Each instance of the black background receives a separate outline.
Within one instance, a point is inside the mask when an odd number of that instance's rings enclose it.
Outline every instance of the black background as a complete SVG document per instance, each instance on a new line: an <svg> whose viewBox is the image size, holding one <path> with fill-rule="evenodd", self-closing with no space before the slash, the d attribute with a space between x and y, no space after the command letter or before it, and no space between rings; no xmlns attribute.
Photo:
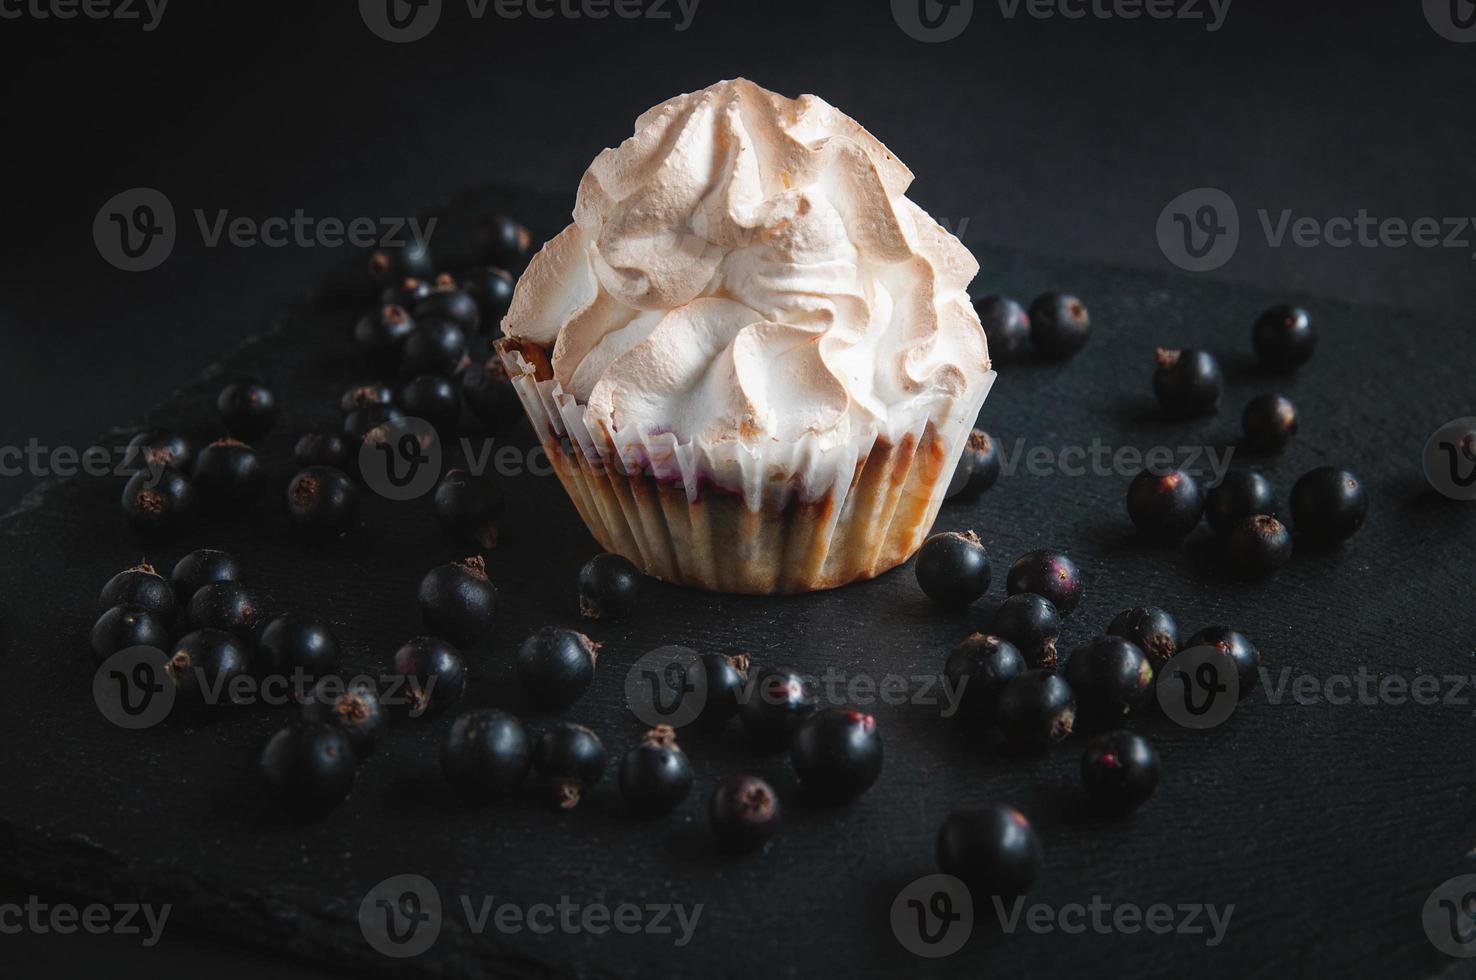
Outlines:
<svg viewBox="0 0 1476 980"><path fill-rule="evenodd" d="M0 444L86 445L103 428L137 417L347 259L335 250L205 248L187 215L195 208L244 215L391 216L412 213L472 184L511 181L569 197L593 153L624 138L638 112L674 94L740 73L783 93L815 92L863 122L918 174L911 196L977 246L1169 272L1153 232L1161 208L1178 193L1199 186L1223 187L1240 205L1248 236L1234 260L1213 278L1405 309L1466 324L1476 276L1469 250L1269 249L1256 232L1256 208L1312 215L1476 216L1471 163L1476 145L1476 47L1446 42L1430 29L1417 4L1236 2L1218 33L1189 22L1006 19L984 2L961 39L924 45L899 31L885 2L774 3L704 0L685 33L669 22L471 19L453 3L429 40L393 46L369 34L351 4L174 2L154 33L124 22L0 21L8 77L5 229L0 311L6 384L0 388ZM164 190L184 220L174 256L150 274L120 273L99 258L90 236L94 213L115 192L142 184ZM27 956L139 956L180 969L217 949L203 941L139 955L102 940L27 941ZM258 970L252 958L233 950L220 975ZM0 504L14 502L31 480L0 482Z"/></svg>

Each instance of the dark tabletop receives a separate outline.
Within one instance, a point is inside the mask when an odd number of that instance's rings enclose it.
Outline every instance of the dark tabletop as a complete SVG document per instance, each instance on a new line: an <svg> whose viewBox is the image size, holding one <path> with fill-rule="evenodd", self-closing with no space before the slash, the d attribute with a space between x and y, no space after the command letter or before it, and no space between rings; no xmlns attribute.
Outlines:
<svg viewBox="0 0 1476 980"><path fill-rule="evenodd" d="M1418 7L1236 4L1218 32L1180 22L1008 19L983 2L958 40L924 44L902 32L887 5L702 2L688 30L657 22L473 19L455 3L429 40L394 46L372 37L352 10L269 14L250 4L201 3L169 9L155 32L118 22L7 20L2 33L13 68L10 226L0 296L8 384L0 389L0 445L89 446L101 431L151 417L210 435L208 400L221 381L198 372L252 334L277 329L227 366L267 374L289 400L272 474L285 481L290 430L331 418L334 393L363 372L343 343L357 306L335 286L352 261L341 249L208 248L190 231L159 270L129 275L103 263L90 235L94 213L113 193L142 184L166 191L179 213L368 216L513 210L546 236L560 228L588 159L627 135L636 114L665 97L740 73L789 95L812 90L862 121L918 173L912 196L959 231L984 264L978 291L1072 287L1088 298L1099 326L1091 348L1068 366L1005 369L981 421L1010 445L1226 445L1249 395L1284 386L1307 420L1293 451L1266 464L1281 494L1311 465L1347 464L1367 480L1376 504L1369 528L1343 551L1302 555L1268 586L1225 580L1202 542L1168 553L1134 543L1120 505L1127 478L1014 477L976 504L945 509L939 527L977 527L1000 567L1029 547L1059 545L1083 561L1090 590L1067 635L1084 640L1122 607L1156 601L1192 627L1230 621L1253 634L1272 673L1469 674L1471 513L1429 492L1418 470L1419 448L1439 423L1470 413L1472 249L1271 247L1257 215L1476 216L1469 182L1476 47L1441 39ZM5 525L0 643L16 671L2 752L5 898L176 900L179 926L153 951L119 938L0 937L38 971L79 956L118 968L231 973L400 968L369 954L351 919L363 890L393 872L421 872L449 894L705 903L707 918L692 945L588 937L479 939L451 926L420 970L614 974L993 972L1430 975L1454 968L1424 937L1419 912L1432 887L1470 867L1470 707L1276 705L1258 693L1230 723L1204 735L1146 718L1168 770L1161 794L1135 819L1102 827L1078 815L1072 748L1022 763L955 738L918 706L877 708L889 750L882 784L849 809L794 808L790 830L761 857L733 863L711 853L699 800L720 773L751 765L793 790L782 758L752 760L737 733L692 745L699 790L674 819L648 827L625 818L611 786L567 820L527 803L481 812L451 806L434 775L438 724L397 734L341 811L308 831L287 827L249 793L251 758L281 714L258 710L226 723L126 735L105 724L90 701L84 639L98 585L141 551L117 515L114 481L61 484ZM931 673L963 632L986 624L1001 587L965 617L934 614L905 568L871 584L808 599L736 600L653 586L635 620L603 629L611 650L594 693L570 714L599 728L617 753L639 733L621 697L625 667L656 644L750 645L766 660L872 676ZM989 799L1014 801L1042 827L1048 861L1034 900L1235 903L1233 927L1219 948L1184 936L978 936L964 953L935 965L902 954L886 920L891 897L931 866L931 838L950 807ZM304 556L265 503L251 523L210 528L153 556L168 561L194 543L236 547L276 605L324 612L344 631L355 663L377 667L416 625L409 596L423 570L457 555L420 506L373 501L353 542ZM551 480L511 479L518 514L493 560L506 610L477 667L470 703L519 706L500 657L537 624L572 621L568 583L594 547ZM1171 198L1196 187L1221 187L1238 203L1244 229L1236 257L1206 276L1177 271L1161 251L1154 224ZM1226 412L1205 423L1169 427L1150 419L1148 352L1164 342L1215 349L1232 373ZM1324 324L1324 351L1289 386L1257 376L1246 362L1249 322L1261 307L1300 296ZM0 481L0 503L14 504L36 479Z"/></svg>

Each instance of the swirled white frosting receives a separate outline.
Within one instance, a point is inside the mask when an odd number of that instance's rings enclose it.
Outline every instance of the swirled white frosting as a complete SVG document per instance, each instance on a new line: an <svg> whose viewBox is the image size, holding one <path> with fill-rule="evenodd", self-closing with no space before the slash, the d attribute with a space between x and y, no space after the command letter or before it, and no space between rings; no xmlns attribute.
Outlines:
<svg viewBox="0 0 1476 980"><path fill-rule="evenodd" d="M669 432L679 441L762 443L808 438L866 446L981 399L990 366L983 331L965 292L978 265L964 245L905 196L913 174L861 125L814 95L790 100L740 78L669 100L639 117L633 136L596 157L580 184L572 224L542 248L521 278L503 328L507 335L551 348L555 380L585 408L586 425L633 441Z"/></svg>

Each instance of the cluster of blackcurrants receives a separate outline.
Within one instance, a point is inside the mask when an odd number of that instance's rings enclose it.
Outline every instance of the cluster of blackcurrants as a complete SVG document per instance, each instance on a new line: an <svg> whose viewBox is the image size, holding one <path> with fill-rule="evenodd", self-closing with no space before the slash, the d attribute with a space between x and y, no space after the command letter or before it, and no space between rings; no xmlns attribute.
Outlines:
<svg viewBox="0 0 1476 980"><path fill-rule="evenodd" d="M1049 292L1036 298L1027 310L1014 300L996 294L975 300L973 304L983 326L991 358L1001 363L1021 359L1030 347L1047 360L1063 361L1072 357L1086 345L1091 333L1091 319L1086 306L1077 296L1063 292Z"/></svg>

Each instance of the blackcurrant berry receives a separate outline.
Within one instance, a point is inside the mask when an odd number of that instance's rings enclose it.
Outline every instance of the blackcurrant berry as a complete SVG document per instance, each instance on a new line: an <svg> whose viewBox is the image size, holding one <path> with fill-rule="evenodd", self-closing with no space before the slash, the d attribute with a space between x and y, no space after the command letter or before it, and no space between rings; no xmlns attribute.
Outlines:
<svg viewBox="0 0 1476 980"><path fill-rule="evenodd" d="M1003 363L1020 358L1025 352L1031 337L1031 321L1023 307L1015 300L996 295L991 295L974 301L973 305L984 329L990 358Z"/></svg>
<svg viewBox="0 0 1476 980"><path fill-rule="evenodd" d="M191 480L178 470L166 468L158 471L142 470L132 476L125 487L122 497L122 509L131 527L140 534L162 540L177 536L194 522L199 508L197 492Z"/></svg>
<svg viewBox="0 0 1476 980"><path fill-rule="evenodd" d="M1012 643L1000 637L974 633L961 642L948 657L944 670L945 683L957 718L964 724L991 726L995 721L999 694L1006 683L1026 670L1025 658Z"/></svg>
<svg viewBox="0 0 1476 980"><path fill-rule="evenodd" d="M842 803L861 795L876 781L883 764L883 747L874 716L853 709L829 708L811 714L795 729L791 746L791 762L804 787L816 800L827 803Z"/></svg>
<svg viewBox="0 0 1476 980"><path fill-rule="evenodd" d="M227 438L210 443L200 451L195 465L194 478L204 505L211 513L219 515L233 515L243 513L258 497L264 485L264 476L259 457L252 447L233 438Z"/></svg>
<svg viewBox="0 0 1476 980"><path fill-rule="evenodd" d="M641 815L652 816L668 812L679 804L689 795L693 782L693 771L687 756L677 744L674 730L668 726L659 726L647 732L640 742L623 756L619 770L619 790L628 806Z"/></svg>
<svg viewBox="0 0 1476 980"><path fill-rule="evenodd" d="M308 693L301 707L301 719L305 722L333 726L346 735L353 746L358 759L362 760L371 755L388 724L387 715L382 706L375 685L367 679L359 678L346 683L336 676L327 676L319 679Z"/></svg>
<svg viewBox="0 0 1476 980"><path fill-rule="evenodd" d="M1289 561L1293 551L1292 536L1285 526L1273 516L1258 515L1244 518L1230 528L1225 537L1225 546L1232 568L1242 576L1252 578L1271 574Z"/></svg>
<svg viewBox="0 0 1476 980"><path fill-rule="evenodd" d="M1037 594L1021 592L1008 597L996 612L991 632L1015 645L1031 666L1051 669L1055 667L1058 654L1056 643L1061 631L1061 621L1058 609L1047 599Z"/></svg>
<svg viewBox="0 0 1476 980"><path fill-rule="evenodd" d="M194 445L187 437L173 432L150 430L138 434L129 441L124 452L124 471L129 473L148 468L170 468L188 472L194 463Z"/></svg>
<svg viewBox="0 0 1476 980"><path fill-rule="evenodd" d="M1075 563L1064 553L1047 550L1035 550L1021 557L1011 566L1007 579L1007 594L1033 593L1042 596L1051 602L1063 617L1074 610L1082 598L1083 586L1081 574Z"/></svg>
<svg viewBox="0 0 1476 980"><path fill-rule="evenodd" d="M465 690L467 675L465 663L455 648L442 640L432 637L419 637L409 641L396 651L381 684L386 702L406 709L411 716L432 715L442 712L459 700Z"/></svg>
<svg viewBox="0 0 1476 980"><path fill-rule="evenodd" d="M1042 863L1042 848L1036 832L1026 817L1013 807L996 804L981 808L955 811L948 816L941 828L936 843L936 859L942 872L961 879L980 900L986 896L1008 899L1024 895L1035 881Z"/></svg>
<svg viewBox="0 0 1476 980"><path fill-rule="evenodd" d="M1044 749L1065 739L1074 729L1076 722L1076 702L1070 685L1053 671L1034 669L1025 672L1007 682L1002 689L996 706L998 725L1009 744L1026 749Z"/></svg>
<svg viewBox="0 0 1476 980"><path fill-rule="evenodd" d="M270 432L277 420L279 409L274 391L257 381L238 381L226 386L218 395L216 405L227 432L231 437L244 441L255 441Z"/></svg>
<svg viewBox="0 0 1476 980"><path fill-rule="evenodd" d="M544 710L558 710L570 706L586 692L594 679L599 645L577 631L555 627L544 627L527 638L518 650L517 671L520 682L534 704Z"/></svg>
<svg viewBox="0 0 1476 980"><path fill-rule="evenodd" d="M467 336L455 320L447 319L436 319L419 324L405 340L403 351L402 369L407 376L427 374L454 375L467 355Z"/></svg>
<svg viewBox="0 0 1476 980"><path fill-rule="evenodd" d="M455 323L467 337L480 331L481 319L479 306L472 295L459 287L451 276L443 274L437 277L434 290L414 307L413 316L417 323L427 323L434 320L449 320Z"/></svg>
<svg viewBox="0 0 1476 980"><path fill-rule="evenodd" d="M619 619L634 611L640 591L641 576L635 565L621 555L607 553L595 556L581 568L578 577L579 610L583 617L589 619Z"/></svg>
<svg viewBox="0 0 1476 980"><path fill-rule="evenodd" d="M99 664L118 651L137 646L153 647L162 651L169 648L170 638L166 619L159 614L140 605L119 605L106 610L91 628L90 643L95 662Z"/></svg>
<svg viewBox="0 0 1476 980"><path fill-rule="evenodd" d="M454 432L460 419L461 403L459 390L447 376L426 374L418 376L407 383L401 392L400 403L407 416L422 418L442 433Z"/></svg>
<svg viewBox="0 0 1476 980"><path fill-rule="evenodd" d="M200 629L185 635L176 642L165 668L176 688L176 703L187 710L220 709L231 703L232 686L237 679L247 676L250 669L250 649L246 641L231 633L215 629Z"/></svg>
<svg viewBox="0 0 1476 980"><path fill-rule="evenodd" d="M356 410L376 405L393 405L396 399L394 390L382 382L370 382L347 389L340 397L340 409L346 415Z"/></svg>
<svg viewBox="0 0 1476 980"><path fill-rule="evenodd" d="M472 645L490 630L495 618L498 591L487 578L485 562L479 555L440 566L427 573L421 582L418 595L422 619L428 631L461 647Z"/></svg>
<svg viewBox="0 0 1476 980"><path fill-rule="evenodd" d="M354 331L354 338L361 350L376 364L387 366L398 363L402 355L405 341L417 329L414 322L405 308L399 305L390 304L364 316L357 322Z"/></svg>
<svg viewBox="0 0 1476 980"><path fill-rule="evenodd" d="M1258 649L1241 633L1225 626L1211 626L1192 635L1184 645L1186 649L1201 646L1214 646L1229 657L1236 669L1240 699L1244 699L1256 688L1260 680L1259 671L1261 660Z"/></svg>
<svg viewBox="0 0 1476 980"><path fill-rule="evenodd" d="M740 708L740 719L754 747L763 752L777 751L787 746L795 729L817 708L817 698L813 686L808 680L792 670L777 668L763 668L755 679Z"/></svg>
<svg viewBox="0 0 1476 980"><path fill-rule="evenodd" d="M703 691L703 702L694 723L713 731L720 728L738 713L746 693L750 660L746 652L736 651L731 653L706 653L688 665L685 680L685 691Z"/></svg>
<svg viewBox="0 0 1476 980"><path fill-rule="evenodd" d="M458 793L469 799L481 801L505 797L517 790L526 777L531 764L532 742L521 722L508 712L492 709L481 709L459 715L452 724L441 749L441 769L447 780Z"/></svg>
<svg viewBox="0 0 1476 980"><path fill-rule="evenodd" d="M1179 633L1177 624L1171 615L1158 607L1137 607L1119 613L1108 627L1107 635L1122 637L1137 645L1148 657L1155 670L1160 668L1179 651Z"/></svg>
<svg viewBox="0 0 1476 980"><path fill-rule="evenodd" d="M1295 405L1288 399L1280 395L1271 394L1256 397L1248 403L1242 416L1242 423L1247 445L1253 449L1263 452L1276 452L1284 448L1296 434L1299 428L1299 417Z"/></svg>
<svg viewBox="0 0 1476 980"><path fill-rule="evenodd" d="M500 322L509 310L515 287L515 279L507 270L494 266L483 266L471 270L463 277L464 287L477 303L481 314L481 323L493 337L501 337Z"/></svg>
<svg viewBox="0 0 1476 980"><path fill-rule="evenodd" d="M946 608L963 608L986 593L991 581L991 567L987 552L977 536L970 532L944 532L933 535L926 540L918 551L915 567L917 580L924 593L937 604Z"/></svg>
<svg viewBox="0 0 1476 980"><path fill-rule="evenodd" d="M761 846L774 836L780 826L782 811L778 795L768 783L754 775L738 774L727 777L716 786L710 799L708 811L710 823L721 845L730 851L751 851Z"/></svg>
<svg viewBox="0 0 1476 980"><path fill-rule="evenodd" d="M380 301L382 306L394 305L409 310L434 291L435 286L432 280L411 275L386 285L381 292Z"/></svg>
<svg viewBox="0 0 1476 980"><path fill-rule="evenodd" d="M109 580L100 593L99 602L101 608L106 609L121 605L130 605L142 607L154 613L166 623L172 616L176 607L176 596L168 581L158 574L151 564L146 562L116 574Z"/></svg>
<svg viewBox="0 0 1476 980"><path fill-rule="evenodd" d="M380 287L407 277L433 279L435 267L427 244L418 240L411 240L402 244L384 245L376 249L369 255L368 266L371 282Z"/></svg>
<svg viewBox="0 0 1476 980"><path fill-rule="evenodd" d="M1083 723L1098 726L1117 723L1125 716L1148 701L1153 691L1153 668L1146 654L1134 643L1119 636L1100 636L1075 650L1061 672L1077 703L1078 719Z"/></svg>
<svg viewBox="0 0 1476 980"><path fill-rule="evenodd" d="M1038 297L1031 305L1028 312L1032 339L1038 351L1047 358L1053 360L1066 360L1083 348L1090 337L1091 323L1087 308L1081 300L1070 294L1052 292Z"/></svg>
<svg viewBox="0 0 1476 980"><path fill-rule="evenodd" d="M1081 761L1081 772L1084 787L1094 807L1105 815L1119 815L1134 810L1152 796L1159 783L1160 767L1158 754L1149 741L1141 736L1127 731L1114 731L1095 736L1087 743Z"/></svg>
<svg viewBox="0 0 1476 980"><path fill-rule="evenodd" d="M342 427L342 434L349 443L349 450L351 457L356 459L360 448L366 436L371 432L390 422L405 418L404 412L397 406L390 404L369 404L351 411L344 416Z"/></svg>
<svg viewBox="0 0 1476 980"><path fill-rule="evenodd" d="M236 582L242 579L242 569L238 560L229 553L214 549L197 549L182 557L173 568L170 579L175 594L182 603L187 603L202 586L217 582Z"/></svg>
<svg viewBox="0 0 1476 980"><path fill-rule="evenodd" d="M435 513L438 521L444 529L458 539L473 542L485 549L495 548L498 537L498 521L505 508L505 495L499 482L489 477L479 476L463 469L452 469L446 473L437 487L433 499Z"/></svg>
<svg viewBox="0 0 1476 980"><path fill-rule="evenodd" d="M245 637L253 634L264 618L264 612L259 602L241 583L233 581L218 581L204 584L191 596L186 611L188 625L194 630L221 630Z"/></svg>
<svg viewBox="0 0 1476 980"><path fill-rule="evenodd" d="M1127 509L1132 522L1146 537L1161 541L1172 541L1183 537L1195 529L1203 515L1204 505L1203 493L1197 480L1184 470L1175 469L1161 475L1145 469L1131 482L1127 498Z"/></svg>
<svg viewBox="0 0 1476 980"><path fill-rule="evenodd" d="M314 618L293 614L285 614L274 619L263 628L257 642L256 653L256 669L265 676L280 676L291 677L299 671L309 677L321 677L337 669L340 656L340 643L326 624Z"/></svg>
<svg viewBox="0 0 1476 980"><path fill-rule="evenodd" d="M1269 481L1260 471L1251 469L1233 469L1226 473L1225 477L1205 494L1205 515L1212 529L1223 534L1243 519L1257 515L1276 515L1277 505L1274 489Z"/></svg>
<svg viewBox="0 0 1476 980"><path fill-rule="evenodd" d="M560 809L572 809L579 804L583 795L602 778L607 755L602 742L591 729L571 723L560 723L543 734L534 746L532 764Z"/></svg>
<svg viewBox="0 0 1476 980"><path fill-rule="evenodd" d="M494 433L504 431L522 417L522 408L515 389L499 357L471 360L459 375L462 395L468 407L485 428Z"/></svg>
<svg viewBox="0 0 1476 980"><path fill-rule="evenodd" d="M1172 350L1158 349L1157 354L1157 366L1153 380L1156 395L1163 408L1171 415L1182 417L1211 414L1218 410L1223 391L1224 377L1218 361L1208 352L1200 350Z"/></svg>
<svg viewBox="0 0 1476 980"><path fill-rule="evenodd" d="M1325 544L1337 544L1351 538L1362 526L1366 519L1369 507L1368 495L1361 481L1351 472L1335 467L1323 467L1308 472L1295 483L1290 499L1293 527L1296 533Z"/></svg>
<svg viewBox="0 0 1476 980"><path fill-rule="evenodd" d="M299 723L282 729L275 734L263 750L259 765L264 782L276 801L298 819L309 819L322 816L342 802L352 789L356 776L357 758L351 743L345 734L330 726Z"/></svg>
<svg viewBox="0 0 1476 980"><path fill-rule="evenodd" d="M1257 353L1263 363L1273 370L1283 372L1293 371L1309 360L1316 348L1317 338L1308 313L1304 310L1288 306L1277 306L1266 311L1254 324L1253 341Z"/></svg>
<svg viewBox="0 0 1476 980"><path fill-rule="evenodd" d="M974 429L969 435L966 445L945 496L949 499L971 499L988 490L998 481L1002 471L1002 463L996 442L984 430Z"/></svg>
<svg viewBox="0 0 1476 980"><path fill-rule="evenodd" d="M357 464L356 454L346 439L338 433L330 432L310 432L302 435L295 444L293 455L296 463L301 469L319 465L330 466L347 472Z"/></svg>
<svg viewBox="0 0 1476 980"><path fill-rule="evenodd" d="M512 218L504 215L497 215L484 222L477 233L481 250L487 261L494 263L504 268L517 269L522 267L531 252L533 243L532 235L527 228Z"/></svg>
<svg viewBox="0 0 1476 980"><path fill-rule="evenodd" d="M318 541L336 538L352 529L358 516L359 491L353 480L342 471L329 466L310 466L297 473L288 485L285 496L288 518L294 528L306 539Z"/></svg>

